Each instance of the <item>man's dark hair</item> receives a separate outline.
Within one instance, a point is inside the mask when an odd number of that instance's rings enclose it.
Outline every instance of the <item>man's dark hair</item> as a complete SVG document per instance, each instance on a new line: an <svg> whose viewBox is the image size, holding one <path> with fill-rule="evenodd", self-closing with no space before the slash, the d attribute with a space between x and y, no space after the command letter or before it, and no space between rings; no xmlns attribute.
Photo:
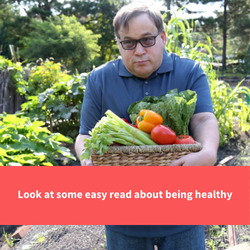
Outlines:
<svg viewBox="0 0 250 250"><path fill-rule="evenodd" d="M113 23L115 36L119 38L119 31L121 28L125 28L125 29L129 28L128 25L129 20L134 17L138 16L142 14L148 14L149 18L154 22L159 32L164 30L163 19L162 21L162 16L159 10L156 9L151 6L146 5L144 4L132 3L124 6L119 10L114 18Z"/></svg>

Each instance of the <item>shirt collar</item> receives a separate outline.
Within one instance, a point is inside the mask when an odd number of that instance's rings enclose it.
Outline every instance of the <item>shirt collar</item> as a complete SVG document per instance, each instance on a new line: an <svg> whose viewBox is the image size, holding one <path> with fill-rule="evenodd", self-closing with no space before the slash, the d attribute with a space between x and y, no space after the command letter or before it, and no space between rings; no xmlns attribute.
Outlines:
<svg viewBox="0 0 250 250"><path fill-rule="evenodd" d="M163 49L163 60L161 66L159 68L155 73L160 74L172 71L173 69L173 61L170 53L167 53L165 49ZM126 68L122 60L123 59L120 59L119 66L119 76L128 77L133 77L134 75L129 72Z"/></svg>
<svg viewBox="0 0 250 250"><path fill-rule="evenodd" d="M169 72L173 70L173 60L171 56L171 53L167 53L165 49L163 49L163 59L162 63L160 67L157 71L157 73L160 73L158 74Z"/></svg>

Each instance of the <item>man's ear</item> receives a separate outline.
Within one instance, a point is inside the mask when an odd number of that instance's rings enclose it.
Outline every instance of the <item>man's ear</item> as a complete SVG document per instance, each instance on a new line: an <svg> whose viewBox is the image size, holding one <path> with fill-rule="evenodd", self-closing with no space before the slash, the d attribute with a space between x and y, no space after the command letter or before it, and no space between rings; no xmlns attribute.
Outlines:
<svg viewBox="0 0 250 250"><path fill-rule="evenodd" d="M162 39L164 43L164 47L165 46L167 42L167 38L166 33L163 29L161 36Z"/></svg>
<svg viewBox="0 0 250 250"><path fill-rule="evenodd" d="M121 48L121 43L120 43L118 38L116 36L115 39L118 45L119 51L121 51L122 47Z"/></svg>

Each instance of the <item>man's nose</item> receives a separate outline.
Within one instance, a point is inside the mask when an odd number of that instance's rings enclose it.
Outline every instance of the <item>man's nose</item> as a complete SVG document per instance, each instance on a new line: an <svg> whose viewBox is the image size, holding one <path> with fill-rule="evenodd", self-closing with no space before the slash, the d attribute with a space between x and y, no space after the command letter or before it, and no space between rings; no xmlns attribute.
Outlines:
<svg viewBox="0 0 250 250"><path fill-rule="evenodd" d="M137 55L141 55L145 53L146 52L144 47L139 43L141 42L137 42L137 45L135 49L135 54Z"/></svg>

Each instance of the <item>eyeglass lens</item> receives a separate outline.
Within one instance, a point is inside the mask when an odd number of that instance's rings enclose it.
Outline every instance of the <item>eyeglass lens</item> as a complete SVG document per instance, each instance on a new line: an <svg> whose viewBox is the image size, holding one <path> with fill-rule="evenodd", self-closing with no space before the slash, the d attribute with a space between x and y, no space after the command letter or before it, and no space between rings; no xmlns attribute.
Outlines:
<svg viewBox="0 0 250 250"><path fill-rule="evenodd" d="M144 47L149 47L154 45L155 43L155 37L153 36L151 37L147 37L137 40L127 40L126 42L126 40L122 42L123 48L126 49L134 49L136 47L137 43L137 42L141 42L139 43Z"/></svg>

